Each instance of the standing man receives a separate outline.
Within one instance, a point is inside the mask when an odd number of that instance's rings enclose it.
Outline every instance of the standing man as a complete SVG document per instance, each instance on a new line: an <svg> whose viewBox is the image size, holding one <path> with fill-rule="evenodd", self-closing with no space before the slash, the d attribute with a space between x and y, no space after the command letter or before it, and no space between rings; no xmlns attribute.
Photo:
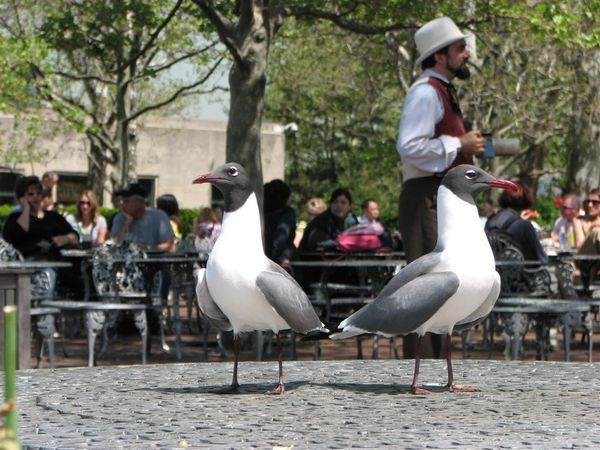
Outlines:
<svg viewBox="0 0 600 450"><path fill-rule="evenodd" d="M138 183L132 183L114 194L120 197L121 211L115 215L110 234L117 240L129 239L143 250L156 250L171 251L174 240L174 234L168 217L164 211L154 208L146 207L145 200L147 193Z"/></svg>
<svg viewBox="0 0 600 450"><path fill-rule="evenodd" d="M416 63L421 65L423 72L407 93L402 115L397 146L402 162L403 184L399 202L399 226L408 263L432 251L437 241L437 190L444 174L451 168L460 164L473 164L473 157L484 153L485 139L478 130L466 131L457 96L451 83L454 78L463 80L469 78L470 74L467 64L470 54L466 46L466 37L449 17L440 17L425 24L415 34L415 43L420 55ZM430 335L423 338L423 357L441 357L441 335ZM404 358L414 358L416 349L416 333L404 337ZM429 339L433 345L427 345Z"/></svg>

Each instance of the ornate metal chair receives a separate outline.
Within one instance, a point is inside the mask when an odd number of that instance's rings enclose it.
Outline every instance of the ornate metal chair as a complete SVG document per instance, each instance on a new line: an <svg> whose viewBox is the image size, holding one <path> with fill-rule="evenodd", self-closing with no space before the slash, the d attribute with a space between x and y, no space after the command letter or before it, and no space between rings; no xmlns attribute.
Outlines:
<svg viewBox="0 0 600 450"><path fill-rule="evenodd" d="M55 363L54 336L56 331L55 322L55 316L61 312L58 308L38 306L41 301L52 298L54 294L55 283L55 279L52 274L47 271L41 270L36 270L31 276L31 287L32 307L30 312L32 319L32 328L36 344L36 351L37 367L40 368L42 364L44 352L44 346L46 345L48 349L49 366L54 369ZM0 238L0 261L24 261L22 255L11 244Z"/></svg>
<svg viewBox="0 0 600 450"><path fill-rule="evenodd" d="M497 268L501 278L501 295L508 295L513 296L517 295L528 296L548 296L551 292L551 279L549 271L544 267L529 267L524 264L525 259L521 251L505 233L495 232L491 233L487 233L487 237L497 262L506 263L506 265L499 265Z"/></svg>
<svg viewBox="0 0 600 450"><path fill-rule="evenodd" d="M550 273L546 267L529 266L525 265L525 259L521 251L506 233L499 231L485 231L497 264L496 269L500 275L501 283L500 297L551 297L551 278ZM521 352L522 342L514 343L514 336L524 336L523 330L530 328L529 316L524 314L499 313L490 315L490 320L500 320L495 323L484 322L484 326L501 333L506 343L506 349L505 353L508 359L510 348L517 349L517 353ZM490 345L493 345L493 336L490 336ZM544 341L538 345L546 345ZM484 335L488 335L485 328Z"/></svg>
<svg viewBox="0 0 600 450"><path fill-rule="evenodd" d="M155 278L153 284L154 288L150 294L152 305L148 304L148 294L143 273L133 259L146 259L146 254L130 241L121 241L117 242L107 242L96 249L93 256L92 267L92 276L95 288L100 301L105 302L145 305L154 308L159 318L161 343L164 350L168 351L170 347L166 344L165 333L165 321L162 313L163 307L160 291L161 277L159 272ZM120 311L113 311L108 313L107 319L102 329L102 345L99 353L101 354L107 349L109 338L109 331L114 331ZM141 329L136 316L136 327L142 332L148 332ZM144 323L144 327L148 325Z"/></svg>
<svg viewBox="0 0 600 450"><path fill-rule="evenodd" d="M581 296L575 287L574 280L575 266L574 262L559 257L556 267L557 290L561 298L575 300L580 300ZM571 322L573 331L582 331L582 344L587 337L588 345L589 360L591 363L593 348L593 333L600 328L597 307L594 310L585 314L573 313Z"/></svg>

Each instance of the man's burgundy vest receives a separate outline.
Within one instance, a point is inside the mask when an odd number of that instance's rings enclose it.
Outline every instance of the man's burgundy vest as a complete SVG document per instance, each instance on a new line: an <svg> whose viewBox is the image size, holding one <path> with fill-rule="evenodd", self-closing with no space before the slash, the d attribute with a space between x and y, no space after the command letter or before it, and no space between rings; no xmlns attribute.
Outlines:
<svg viewBox="0 0 600 450"><path fill-rule="evenodd" d="M454 137L460 137L466 133L460 110L457 104L454 104L450 96L448 85L441 80L435 77L428 77L428 83L436 89L443 103L445 113L442 119L435 127L435 139L441 135L446 135ZM451 168L461 164L474 164L473 156L465 154L459 150L455 159L451 165L443 174Z"/></svg>

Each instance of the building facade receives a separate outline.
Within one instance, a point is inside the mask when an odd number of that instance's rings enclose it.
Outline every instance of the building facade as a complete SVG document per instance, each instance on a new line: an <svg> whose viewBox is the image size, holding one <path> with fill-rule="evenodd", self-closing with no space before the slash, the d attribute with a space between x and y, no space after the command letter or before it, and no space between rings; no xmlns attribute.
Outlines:
<svg viewBox="0 0 600 450"><path fill-rule="evenodd" d="M197 208L215 204L217 195L211 185L192 185L192 180L225 162L226 134L226 122L172 118L147 117L138 128L137 161L138 180L151 191L149 203L153 206L155 197L167 193L174 194L182 208ZM59 174L60 180L54 195L57 202L65 204L74 203L86 184L88 163L86 153L88 142L84 135L72 133L37 138L35 145L44 152L40 160L0 168L0 186L11 185L14 179L13 173L41 176L45 171L53 171ZM284 177L284 160L285 136L281 125L267 123L262 126L261 149L264 181ZM0 116L0 145L4 146L11 140L15 142L11 116ZM104 197L104 205L111 206L111 196L108 185ZM0 200L6 200L8 192L0 192ZM0 159L0 166L7 165Z"/></svg>

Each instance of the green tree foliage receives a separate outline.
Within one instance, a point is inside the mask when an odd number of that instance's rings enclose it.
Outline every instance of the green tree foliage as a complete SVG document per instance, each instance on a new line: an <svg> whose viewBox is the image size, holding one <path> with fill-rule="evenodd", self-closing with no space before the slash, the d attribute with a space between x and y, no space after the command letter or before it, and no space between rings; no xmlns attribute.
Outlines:
<svg viewBox="0 0 600 450"><path fill-rule="evenodd" d="M336 27L287 20L271 53L270 80L266 106L269 119L283 123L296 122L299 130L287 140L287 174L299 197L294 199L296 208L310 195L326 194L334 187L340 185L357 186L358 198L368 195L382 200L384 215L394 216L399 188L396 167L398 160L395 147L399 117L405 93L420 70L412 67L416 56L412 39L416 27L395 29L384 34L356 36L362 32L356 25L349 26L353 34L336 31ZM448 2L435 8L421 10L418 25L438 15L447 14L454 18L460 27L475 34L477 39L477 58L473 57L472 78L465 82L457 81L465 118L472 126L498 138L514 137L520 140L522 152L514 158L498 158L479 162L494 173L525 181L535 187L541 177L553 179L553 186L565 189L567 160L574 154L599 153L597 139L587 149L580 145L575 151L569 143L573 136L572 120L584 117L593 118L598 89L594 90L594 82L580 73L582 65L575 55L597 48L598 30L592 10L594 2L563 2L559 8L542 1L533 9L520 2L499 2L472 2L466 7L458 2ZM600 166L595 158L587 158L583 163ZM397 10L387 20L393 22L399 20ZM592 177L591 184L597 184L597 178ZM543 208L551 214L553 208Z"/></svg>
<svg viewBox="0 0 600 450"><path fill-rule="evenodd" d="M286 175L292 189L294 206L301 212L304 201L313 196L321 196L327 200L331 191L337 187L348 186L353 194L356 212L362 199L372 197L380 201L385 217L395 217L400 181L395 143L399 117L399 98L401 92L391 68L391 61L382 37L376 39L354 35L329 23L320 23L307 26L297 22L281 32L278 43L273 49L269 75L271 81L266 99L266 116L282 123L296 123L298 128L297 132L288 134L286 141Z"/></svg>
<svg viewBox="0 0 600 450"><path fill-rule="evenodd" d="M90 143L90 162L89 171L95 190L99 193L104 187L109 166L114 167L113 185L119 186L135 178L136 142L136 125L142 116L187 96L200 93L202 88L221 61L215 42L199 39L203 27L202 20L189 15L183 0L165 2L156 0L90 0L83 2L72 0L49 0L40 5L28 0L10 2L3 11L3 32L14 42L16 51L36 37L44 52L12 52L9 56L12 60L19 59L30 88L38 100L42 100L78 131L86 134ZM168 76L175 66L184 62L191 64L187 79L174 79Z"/></svg>

